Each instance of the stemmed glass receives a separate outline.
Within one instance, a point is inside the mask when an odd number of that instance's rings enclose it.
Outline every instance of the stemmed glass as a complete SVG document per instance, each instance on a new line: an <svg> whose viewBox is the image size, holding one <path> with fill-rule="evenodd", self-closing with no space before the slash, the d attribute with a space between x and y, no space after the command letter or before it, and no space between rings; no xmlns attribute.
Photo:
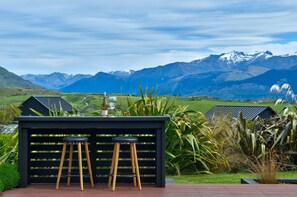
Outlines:
<svg viewBox="0 0 297 197"><path fill-rule="evenodd" d="M111 111L114 111L116 105L117 99L117 97L113 96L108 98L109 103L109 107Z"/></svg>

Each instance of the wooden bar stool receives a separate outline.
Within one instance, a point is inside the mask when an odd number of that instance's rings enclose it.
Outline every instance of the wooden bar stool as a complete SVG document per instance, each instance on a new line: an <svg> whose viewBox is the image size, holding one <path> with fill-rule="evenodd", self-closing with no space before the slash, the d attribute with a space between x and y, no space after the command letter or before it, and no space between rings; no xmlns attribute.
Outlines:
<svg viewBox="0 0 297 197"><path fill-rule="evenodd" d="M88 168L91 186L92 187L94 187L91 165L90 160L88 145L88 138L86 137L76 137L72 136L74 137L67 137L63 138L63 143L64 141L61 159L59 169L56 185L56 189L58 190L59 189L59 185L62 172L65 155L66 153L67 143L70 143L69 160L68 168L67 181L67 186L70 186L71 171L73 154L73 144L77 142L78 152L79 171L80 183L80 187L82 192L83 190L83 177L82 158L82 154L81 145L84 144L87 161Z"/></svg>
<svg viewBox="0 0 297 197"><path fill-rule="evenodd" d="M112 142L114 142L114 147L112 161L111 165L109 178L108 183L108 187L110 187L111 185L111 181L113 181L112 185L112 190L115 191L116 178L117 174L118 165L120 148L120 143L129 143L130 147L131 161L133 177L134 188L135 187L137 186L138 183L139 190L142 190L140 176L138 162L136 146L136 142L138 142L138 138L134 137L124 136L118 136L120 137L116 137L112 138ZM137 179L137 185L136 183L136 178ZM135 174L136 171L136 176Z"/></svg>

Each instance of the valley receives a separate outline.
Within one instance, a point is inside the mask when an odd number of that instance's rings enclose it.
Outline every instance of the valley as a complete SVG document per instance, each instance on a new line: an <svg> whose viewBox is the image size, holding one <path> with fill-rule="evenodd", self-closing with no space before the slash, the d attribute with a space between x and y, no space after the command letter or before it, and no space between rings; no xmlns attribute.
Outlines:
<svg viewBox="0 0 297 197"><path fill-rule="evenodd" d="M1 106L14 104L14 105L18 106L27 99L31 96L35 95L52 96L60 96L70 103L79 110L79 114L85 116L90 115L97 110L99 112L101 108L102 94L98 93L64 93L56 91L40 90L31 89L15 88L0 88L0 100ZM188 109L193 110L199 111L203 113L207 112L211 108L216 105L267 105L271 107L278 112L282 110L286 104L275 105L272 99L267 100L249 101L232 101L216 99L209 97L174 97L176 100L176 105L188 105ZM116 96L118 99L117 104L120 105L126 106L126 100L129 95L111 94L107 95L110 96ZM136 95L132 96L133 100L136 100L140 98Z"/></svg>

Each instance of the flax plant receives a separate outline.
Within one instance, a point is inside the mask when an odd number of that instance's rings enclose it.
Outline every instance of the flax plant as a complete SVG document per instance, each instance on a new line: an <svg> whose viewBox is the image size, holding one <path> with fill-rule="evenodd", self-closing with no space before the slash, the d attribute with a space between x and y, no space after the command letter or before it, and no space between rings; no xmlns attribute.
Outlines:
<svg viewBox="0 0 297 197"><path fill-rule="evenodd" d="M187 106L180 106L169 114L171 119L166 129L166 158L167 172L170 174L175 174L180 175L186 170L190 168L197 172L210 173L212 169L216 169L220 165L221 161L221 156L219 153L216 140L211 129L207 125L207 123L203 115L199 112L187 110Z"/></svg>
<svg viewBox="0 0 297 197"><path fill-rule="evenodd" d="M5 139L4 144L1 145L0 150L0 165L3 163L7 162L10 163L14 163L17 161L18 157L18 128L17 128L12 132L14 133L8 134L2 134L2 136L0 136L4 138L4 135L5 135ZM10 107L14 114L14 117L20 116L20 111L15 105L11 105Z"/></svg>
<svg viewBox="0 0 297 197"><path fill-rule="evenodd" d="M121 109L123 114L133 116L163 116L168 115L169 111L174 107L175 103L175 98L167 97L159 97L157 96L154 88L153 87L150 91L147 86L144 92L141 86L139 86L140 94L141 98L135 102L130 95L127 99L127 102L128 106L127 110L123 109Z"/></svg>
<svg viewBox="0 0 297 197"><path fill-rule="evenodd" d="M241 148L241 150L245 155L249 156L258 157L261 153L261 146L266 143L263 130L264 128L262 122L262 120L258 117L255 118L255 120L247 120L243 118L242 112L239 112L239 114L236 125L238 130L239 134L238 142Z"/></svg>
<svg viewBox="0 0 297 197"><path fill-rule="evenodd" d="M122 108L122 114L133 116L163 116L167 115L170 116L170 120L167 124L165 129L166 135L166 168L168 173L178 175L182 174L185 171L191 169L191 171L202 172L210 172L211 169L218 165L220 156L217 150L215 138L213 137L212 132L207 125L206 121L201 113L192 110L188 110L186 106L175 106L175 98L167 97L158 97L153 88L149 91L147 87L144 92L140 85L139 87L140 91L140 99L135 101L130 97L127 98L128 105L127 109Z"/></svg>
<svg viewBox="0 0 297 197"><path fill-rule="evenodd" d="M73 107L72 110L71 114L68 112L63 110L61 103L60 101L59 103L59 110L56 105L55 103L53 106L53 110L49 109L49 116L76 116L80 115L76 113ZM39 116L45 116L42 113L32 108L29 109L34 113Z"/></svg>

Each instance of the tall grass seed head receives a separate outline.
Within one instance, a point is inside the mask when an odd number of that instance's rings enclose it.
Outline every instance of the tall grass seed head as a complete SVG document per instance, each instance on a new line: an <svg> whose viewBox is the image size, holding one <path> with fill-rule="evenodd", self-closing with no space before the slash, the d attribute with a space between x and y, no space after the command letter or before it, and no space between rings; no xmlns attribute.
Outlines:
<svg viewBox="0 0 297 197"><path fill-rule="evenodd" d="M279 93L281 90L279 85L275 84L271 86L270 91L271 92L275 92Z"/></svg>

